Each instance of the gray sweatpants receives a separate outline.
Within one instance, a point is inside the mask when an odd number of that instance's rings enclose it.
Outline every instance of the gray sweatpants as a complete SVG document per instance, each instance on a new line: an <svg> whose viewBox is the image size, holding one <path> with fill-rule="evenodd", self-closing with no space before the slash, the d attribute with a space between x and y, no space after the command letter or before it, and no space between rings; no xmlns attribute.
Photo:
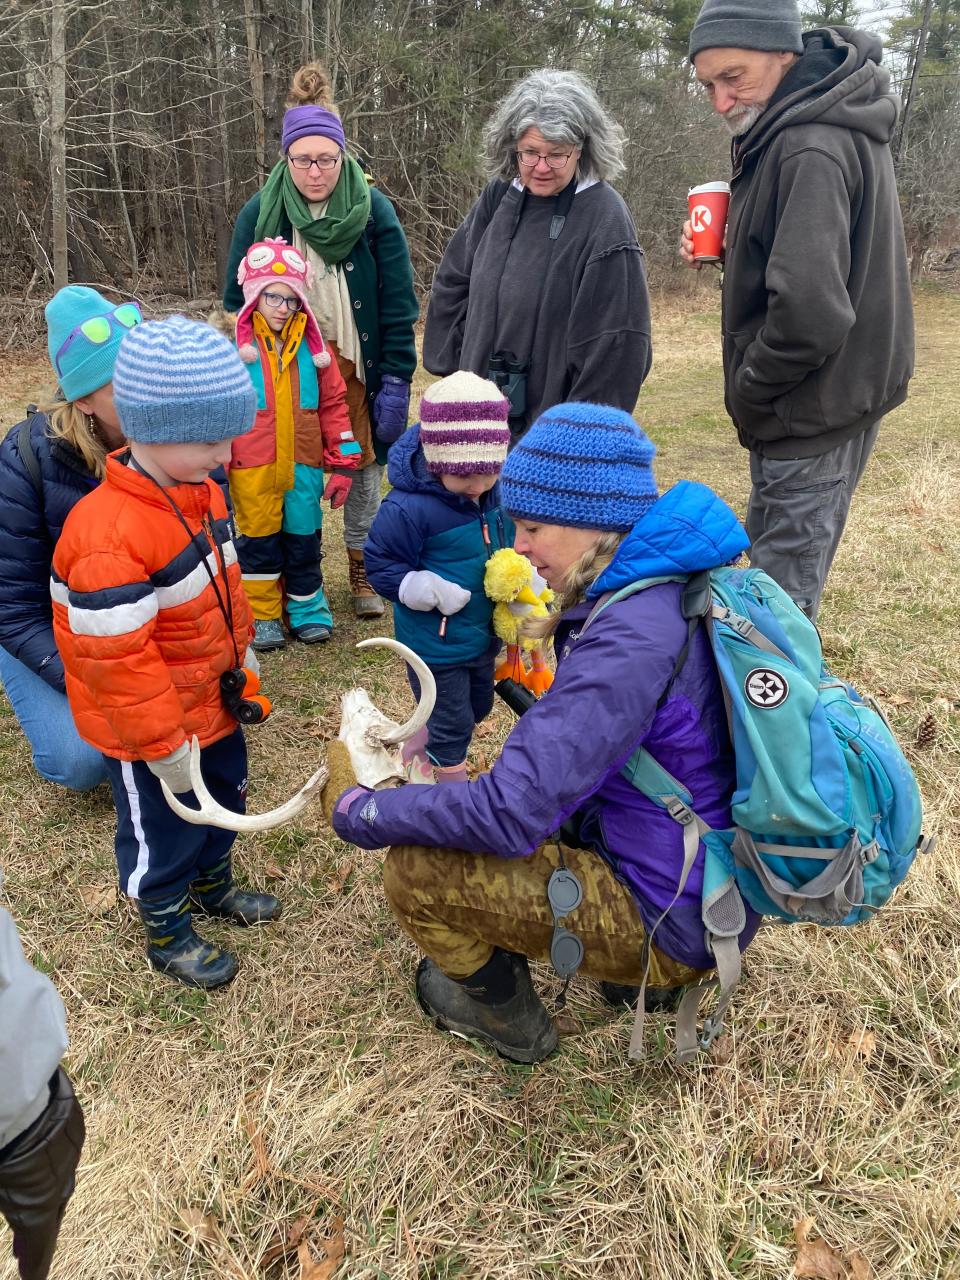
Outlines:
<svg viewBox="0 0 960 1280"><path fill-rule="evenodd" d="M351 488L343 508L344 524L344 540L347 548L362 550L374 518L380 508L383 467L375 462L352 474Z"/></svg>
<svg viewBox="0 0 960 1280"><path fill-rule="evenodd" d="M824 454L812 458L774 459L750 453L751 490L745 527L751 542L750 563L766 571L795 601L811 620L816 620L821 595L848 516L852 495L862 476L880 429L878 422L862 434Z"/></svg>

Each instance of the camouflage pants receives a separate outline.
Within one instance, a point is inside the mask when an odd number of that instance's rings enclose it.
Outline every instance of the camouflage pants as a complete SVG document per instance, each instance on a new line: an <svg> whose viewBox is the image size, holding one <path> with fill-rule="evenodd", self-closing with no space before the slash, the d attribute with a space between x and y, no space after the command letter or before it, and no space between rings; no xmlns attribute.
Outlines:
<svg viewBox="0 0 960 1280"><path fill-rule="evenodd" d="M472 974L489 960L495 947L524 954L535 960L548 961L554 922L545 891L549 877L560 861L557 843L545 843L526 858L507 859L448 848L396 846L389 850L384 867L384 887L389 903L403 929L446 975L459 980ZM639 985L643 974L644 925L630 891L618 881L607 864L595 852L563 846L563 860L583 886L583 901L566 919L566 927L579 936L584 946L582 975L622 984ZM648 983L655 987L669 987L696 981L700 972L667 957L653 943Z"/></svg>

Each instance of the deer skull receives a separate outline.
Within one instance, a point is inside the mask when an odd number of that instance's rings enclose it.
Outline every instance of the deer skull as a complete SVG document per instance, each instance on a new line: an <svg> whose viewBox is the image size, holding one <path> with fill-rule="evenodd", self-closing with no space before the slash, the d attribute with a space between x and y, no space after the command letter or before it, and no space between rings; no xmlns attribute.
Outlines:
<svg viewBox="0 0 960 1280"><path fill-rule="evenodd" d="M432 712L436 697L436 687L433 675L421 658L403 644L391 638L377 637L358 642L357 649L379 646L392 649L404 658L416 673L421 689L419 702L410 718L401 726L390 720L375 708L365 690L356 688L343 695L339 738L347 745L358 781L361 785L378 789L399 785L405 777L401 754L401 745L424 726ZM202 776L199 744L195 735L191 743L190 773L193 792L200 805L198 809L188 807L160 780L164 795L171 809L188 823L213 826L239 832L261 831L279 826L299 814L326 783L329 771L323 764L293 797L282 805L263 814L238 814L219 804L210 793Z"/></svg>

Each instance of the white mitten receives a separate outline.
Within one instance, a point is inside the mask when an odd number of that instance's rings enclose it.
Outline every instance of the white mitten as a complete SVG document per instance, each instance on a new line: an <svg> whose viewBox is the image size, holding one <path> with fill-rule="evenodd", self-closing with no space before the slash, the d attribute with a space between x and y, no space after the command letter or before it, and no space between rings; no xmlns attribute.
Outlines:
<svg viewBox="0 0 960 1280"><path fill-rule="evenodd" d="M165 782L174 794L180 794L193 790L190 775L190 748L188 743L184 742L166 757L145 762L152 775Z"/></svg>
<svg viewBox="0 0 960 1280"><path fill-rule="evenodd" d="M437 608L443 615L451 615L461 610L471 598L471 592L428 570L410 571L402 580L399 591L399 601L409 608L419 611L428 611Z"/></svg>

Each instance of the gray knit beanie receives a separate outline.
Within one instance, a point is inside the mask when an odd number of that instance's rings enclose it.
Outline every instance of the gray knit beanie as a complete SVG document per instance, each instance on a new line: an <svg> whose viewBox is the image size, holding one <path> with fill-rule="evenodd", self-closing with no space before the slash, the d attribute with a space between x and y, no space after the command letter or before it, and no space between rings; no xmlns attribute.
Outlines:
<svg viewBox="0 0 960 1280"><path fill-rule="evenodd" d="M707 48L731 48L802 54L801 23L797 0L705 0L691 32L689 43L689 56L692 61L699 52Z"/></svg>

